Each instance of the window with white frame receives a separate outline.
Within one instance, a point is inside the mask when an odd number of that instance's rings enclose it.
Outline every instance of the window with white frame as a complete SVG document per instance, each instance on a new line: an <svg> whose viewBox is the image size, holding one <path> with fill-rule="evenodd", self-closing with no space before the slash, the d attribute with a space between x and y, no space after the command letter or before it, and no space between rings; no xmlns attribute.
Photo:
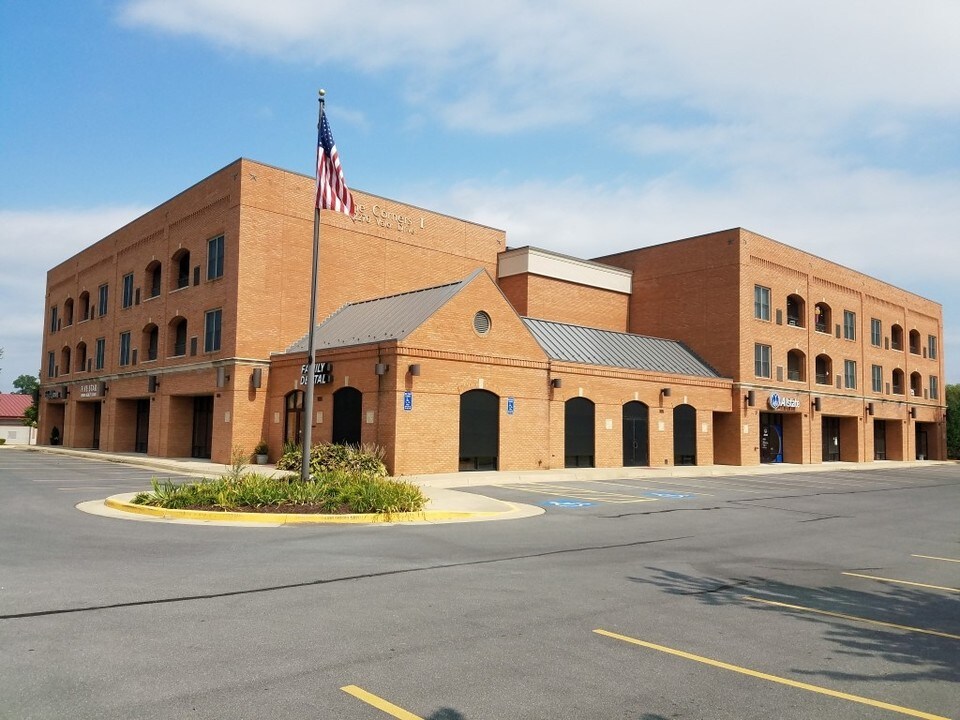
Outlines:
<svg viewBox="0 0 960 720"><path fill-rule="evenodd" d="M939 399L939 385L937 376L929 376L929 397L934 400Z"/></svg>
<svg viewBox="0 0 960 720"><path fill-rule="evenodd" d="M844 387L850 389L856 389L857 385L856 378L856 371L857 365L856 361L850 360L844 360Z"/></svg>
<svg viewBox="0 0 960 720"><path fill-rule="evenodd" d="M122 277L122 293L121 308L130 308L134 303L134 277L133 273L128 273Z"/></svg>
<svg viewBox="0 0 960 720"><path fill-rule="evenodd" d="M771 292L769 288L757 285L755 287L755 296L754 300L755 306L755 318L770 321Z"/></svg>
<svg viewBox="0 0 960 720"><path fill-rule="evenodd" d="M221 324L222 312L220 308L215 310L207 311L205 315L204 352L212 352L220 350L221 342Z"/></svg>
<svg viewBox="0 0 960 720"><path fill-rule="evenodd" d="M881 321L876 318L871 318L871 345L877 347L881 347L882 337L882 328Z"/></svg>
<svg viewBox="0 0 960 720"><path fill-rule="evenodd" d="M121 333L119 337L119 366L125 366L130 364L131 339L131 335L129 331Z"/></svg>
<svg viewBox="0 0 960 720"><path fill-rule="evenodd" d="M872 367L872 388L873 392L881 393L883 386L883 371L882 366L874 364Z"/></svg>
<svg viewBox="0 0 960 720"><path fill-rule="evenodd" d="M762 344L755 344L755 375L758 377L767 378L771 378L771 346Z"/></svg>
<svg viewBox="0 0 960 720"><path fill-rule="evenodd" d="M937 336L933 335L928 335L928 357L931 359L937 359L938 351L938 347Z"/></svg>
<svg viewBox="0 0 960 720"><path fill-rule="evenodd" d="M850 340L856 340L856 313L845 310L844 315L843 326L844 338Z"/></svg>

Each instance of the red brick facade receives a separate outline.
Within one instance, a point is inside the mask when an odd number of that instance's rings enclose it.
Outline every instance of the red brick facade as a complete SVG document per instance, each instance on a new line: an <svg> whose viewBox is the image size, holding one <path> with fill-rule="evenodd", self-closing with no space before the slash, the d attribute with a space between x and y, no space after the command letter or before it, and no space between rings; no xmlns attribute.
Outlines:
<svg viewBox="0 0 960 720"><path fill-rule="evenodd" d="M313 437L317 442L333 438L334 403L359 397L360 440L381 445L395 474L465 470L459 446L460 404L480 390L497 403L497 467L510 470L561 467L570 460L564 448L566 401L585 397L593 403L594 465L615 468L625 464L624 413L642 407L648 415L647 462L654 467L680 462L746 464L760 463L761 421L777 425L783 462L821 462L824 440L839 436L836 460L944 458L942 311L937 304L740 228L615 255L594 263L559 257L574 266L620 278L629 288L529 271L496 277L506 246L505 232L356 191L357 216L323 212L317 316L320 321L345 304L457 281L481 270L456 296L401 341L371 342L322 352L317 359L334 365L333 383L317 387ZM295 432L296 400L305 353L285 353L306 332L313 233L313 179L241 158L51 270L47 279L39 440L79 447L228 462L237 447L247 453L263 437L274 460ZM551 361L519 316L681 340L721 375L709 378ZM674 422L688 411L684 427L696 450L677 455ZM769 292L769 319L755 319L755 285ZM769 346L769 378L755 374L755 345ZM818 303L831 308L830 326L816 332ZM492 320L489 332L477 333L472 322L480 309ZM768 408L772 392L799 407ZM881 390L872 392L872 365L881 366ZM872 319L881 323L880 347L871 344Z"/></svg>

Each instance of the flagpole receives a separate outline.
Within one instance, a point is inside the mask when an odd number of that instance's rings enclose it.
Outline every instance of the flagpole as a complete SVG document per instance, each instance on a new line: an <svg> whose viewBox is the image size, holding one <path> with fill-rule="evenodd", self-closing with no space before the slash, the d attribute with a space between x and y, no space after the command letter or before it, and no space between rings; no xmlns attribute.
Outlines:
<svg viewBox="0 0 960 720"><path fill-rule="evenodd" d="M314 371L316 350L315 343L316 308L320 245L320 203L314 200L314 221L310 303L306 384L304 403L304 423L302 437L301 481L308 481L310 477L310 450L312 446L312 426L314 418L315 375ZM325 102L325 89L319 89L318 136L320 132ZM322 151L318 142L318 154Z"/></svg>

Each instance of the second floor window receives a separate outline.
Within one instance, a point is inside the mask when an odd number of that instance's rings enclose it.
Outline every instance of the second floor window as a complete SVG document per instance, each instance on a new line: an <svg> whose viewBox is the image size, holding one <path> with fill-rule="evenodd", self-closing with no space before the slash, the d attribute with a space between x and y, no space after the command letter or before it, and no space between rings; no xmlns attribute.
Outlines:
<svg viewBox="0 0 960 720"><path fill-rule="evenodd" d="M49 350L47 358L47 376L50 378L54 378L56 375L55 353Z"/></svg>
<svg viewBox="0 0 960 720"><path fill-rule="evenodd" d="M883 386L883 373L882 366L878 365L872 365L872 391L878 393L882 392Z"/></svg>
<svg viewBox="0 0 960 720"><path fill-rule="evenodd" d="M856 389L857 385L856 373L857 369L857 365L856 361L848 360L844 360L844 388Z"/></svg>
<svg viewBox="0 0 960 720"><path fill-rule="evenodd" d="M59 313L58 306L52 306L50 309L50 332L53 333L58 330L59 322Z"/></svg>
<svg viewBox="0 0 960 720"><path fill-rule="evenodd" d="M928 335L928 357L931 359L937 359L938 349L937 337L933 335Z"/></svg>
<svg viewBox="0 0 960 720"><path fill-rule="evenodd" d="M134 276L132 272L123 276L122 283L122 308L128 308L132 306L134 301Z"/></svg>
<svg viewBox="0 0 960 720"><path fill-rule="evenodd" d="M94 362L95 369L100 370L104 368L105 364L105 338L98 338L96 341L96 346Z"/></svg>
<svg viewBox="0 0 960 720"><path fill-rule="evenodd" d="M765 320L770 320L770 289L762 286L757 285L755 288L755 296L754 300L755 308L755 318Z"/></svg>
<svg viewBox="0 0 960 720"><path fill-rule="evenodd" d="M771 348L769 345L755 344L755 376L760 377L767 378L771 377Z"/></svg>
<svg viewBox="0 0 960 720"><path fill-rule="evenodd" d="M219 309L206 312L205 317L204 352L212 352L220 350L221 340L221 321L222 311Z"/></svg>
<svg viewBox="0 0 960 720"><path fill-rule="evenodd" d="M938 399L939 397L938 376L929 376L929 395L930 399Z"/></svg>
<svg viewBox="0 0 960 720"><path fill-rule="evenodd" d="M881 321L875 318L871 318L871 346L880 347L881 343L882 330Z"/></svg>
<svg viewBox="0 0 960 720"><path fill-rule="evenodd" d="M124 332L120 334L119 341L120 341L119 348L119 366L125 366L130 364L130 356L131 346L130 342L131 338L130 332Z"/></svg>
<svg viewBox="0 0 960 720"><path fill-rule="evenodd" d="M108 306L108 284L99 285L98 308L98 316L103 316L107 314Z"/></svg>

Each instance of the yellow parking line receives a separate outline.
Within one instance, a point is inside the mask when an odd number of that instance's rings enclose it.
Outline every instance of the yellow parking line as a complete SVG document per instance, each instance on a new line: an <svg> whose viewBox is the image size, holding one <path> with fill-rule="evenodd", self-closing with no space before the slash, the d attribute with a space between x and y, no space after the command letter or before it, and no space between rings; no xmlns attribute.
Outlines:
<svg viewBox="0 0 960 720"><path fill-rule="evenodd" d="M546 485L531 485L527 486L515 485L501 485L505 488L537 494L589 501L615 503L633 503L654 501L654 498L643 498L627 494L613 493L608 493L601 491L582 490Z"/></svg>
<svg viewBox="0 0 960 720"><path fill-rule="evenodd" d="M934 556L930 556L917 554L914 554L910 556L912 557L944 561L949 562L960 563L960 559L948 558Z"/></svg>
<svg viewBox="0 0 960 720"><path fill-rule="evenodd" d="M770 600L749 596L743 596L745 600L801 611L814 613L849 620L907 631L932 635L960 641L960 636L938 631L902 625L855 616L829 611Z"/></svg>
<svg viewBox="0 0 960 720"><path fill-rule="evenodd" d="M594 629L595 633L683 658L757 678L837 698L928 720L949 720L948 718L860 696L841 692L818 686L764 673L675 649L600 629Z"/></svg>
<svg viewBox="0 0 960 720"><path fill-rule="evenodd" d="M355 685L348 685L341 688L341 690L374 707L400 720L423 720L423 719L377 696L370 693Z"/></svg>
<svg viewBox="0 0 960 720"><path fill-rule="evenodd" d="M672 488L666 489L662 486L666 484L656 480L656 486L627 483L620 483L611 481L599 480L587 480L583 482L619 487L627 487L641 490L665 492L679 492ZM708 496L713 495L710 493L698 492L694 494ZM686 488L686 485L680 485L680 487ZM692 492L688 490L687 492Z"/></svg>
<svg viewBox="0 0 960 720"><path fill-rule="evenodd" d="M898 579L888 578L850 572L843 572L844 575L869 579L880 581L926 588L960 593L960 588L948 587L921 583Z"/></svg>

